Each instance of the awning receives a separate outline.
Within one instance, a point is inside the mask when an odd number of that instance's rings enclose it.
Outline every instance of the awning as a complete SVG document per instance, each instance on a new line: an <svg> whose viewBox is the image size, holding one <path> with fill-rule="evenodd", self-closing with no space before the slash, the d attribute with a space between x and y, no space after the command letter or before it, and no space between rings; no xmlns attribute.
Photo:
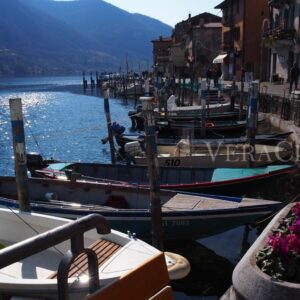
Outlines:
<svg viewBox="0 0 300 300"><path fill-rule="evenodd" d="M215 58L214 58L213 62L214 64L219 63L223 63L224 60L227 56L227 54L222 54L220 55L219 55Z"/></svg>

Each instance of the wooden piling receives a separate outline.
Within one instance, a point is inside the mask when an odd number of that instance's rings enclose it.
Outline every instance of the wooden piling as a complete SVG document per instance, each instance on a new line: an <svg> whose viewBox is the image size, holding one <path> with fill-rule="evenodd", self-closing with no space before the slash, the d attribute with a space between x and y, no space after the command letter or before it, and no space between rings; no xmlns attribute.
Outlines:
<svg viewBox="0 0 300 300"><path fill-rule="evenodd" d="M206 93L208 92L207 87L208 89L206 80L202 80L201 83L200 97L201 109L201 138L205 138L206 136Z"/></svg>
<svg viewBox="0 0 300 300"><path fill-rule="evenodd" d="M239 120L242 120L243 112L243 105L244 89L244 79L242 76L241 85L240 99L239 112Z"/></svg>
<svg viewBox="0 0 300 300"><path fill-rule="evenodd" d="M83 72L83 87L85 91L87 88L87 81L85 77L85 72Z"/></svg>
<svg viewBox="0 0 300 300"><path fill-rule="evenodd" d="M25 145L25 139L23 118L22 107L22 103L20 98L13 99L9 99L10 113L11 119L13 140L13 144L15 163L15 170L17 191L19 203L19 207L21 211L30 211L29 192L28 186L27 163Z"/></svg>
<svg viewBox="0 0 300 300"><path fill-rule="evenodd" d="M115 150L113 138L113 132L111 126L111 120L109 102L109 89L108 89L104 91L104 109L106 117L108 134L108 138L110 147L111 161L112 164L115 164L116 162L115 154Z"/></svg>
<svg viewBox="0 0 300 300"><path fill-rule="evenodd" d="M249 103L247 119L247 135L249 142L250 147L249 158L249 165L251 168L254 164L255 152L255 139L257 131L258 111L258 103L259 87L259 83L255 82L252 82L250 92Z"/></svg>
<svg viewBox="0 0 300 300"><path fill-rule="evenodd" d="M90 74L91 90L92 89L96 88L95 87L95 82L93 78L92 71Z"/></svg>
<svg viewBox="0 0 300 300"><path fill-rule="evenodd" d="M148 169L150 188L150 201L151 205L152 227L152 242L153 246L163 251L163 239L162 222L162 218L160 198L160 193L159 170L157 156L156 136L155 131L155 120L153 111L153 107L152 103L153 99L152 97L141 97L144 121L145 133L146 149L148 165Z"/></svg>
<svg viewBox="0 0 300 300"><path fill-rule="evenodd" d="M149 80L148 76L145 80L145 96L148 97L149 97L150 93L150 89Z"/></svg>

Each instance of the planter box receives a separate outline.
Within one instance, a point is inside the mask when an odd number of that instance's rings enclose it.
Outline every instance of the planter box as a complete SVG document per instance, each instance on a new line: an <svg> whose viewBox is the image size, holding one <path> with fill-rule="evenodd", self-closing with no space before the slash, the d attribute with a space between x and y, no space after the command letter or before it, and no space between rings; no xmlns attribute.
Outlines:
<svg viewBox="0 0 300 300"><path fill-rule="evenodd" d="M300 284L291 283L284 281L282 281L272 278L260 270L256 263L256 255L266 244L271 231L279 226L279 220L286 216L294 205L294 203L282 209L273 219L258 238L235 268L233 274L233 285L236 292L237 292L241 299L258 300L300 300Z"/></svg>

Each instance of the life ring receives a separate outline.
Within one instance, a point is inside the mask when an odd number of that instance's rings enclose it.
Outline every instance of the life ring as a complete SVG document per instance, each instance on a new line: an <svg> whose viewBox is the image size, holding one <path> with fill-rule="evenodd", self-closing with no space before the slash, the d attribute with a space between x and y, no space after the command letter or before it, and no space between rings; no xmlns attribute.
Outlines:
<svg viewBox="0 0 300 300"><path fill-rule="evenodd" d="M214 127L215 126L213 122L209 121L205 123L205 126L209 128Z"/></svg>
<svg viewBox="0 0 300 300"><path fill-rule="evenodd" d="M128 209L129 207L128 203L125 197L121 195L110 195L107 199L105 203L105 206L111 206L109 207L124 209Z"/></svg>
<svg viewBox="0 0 300 300"><path fill-rule="evenodd" d="M167 266L168 271L170 280L176 280L181 279L185 277L189 274L191 268L190 265L189 261L184 257L178 254L177 254L170 252L164 252L165 256L166 256Z"/></svg>

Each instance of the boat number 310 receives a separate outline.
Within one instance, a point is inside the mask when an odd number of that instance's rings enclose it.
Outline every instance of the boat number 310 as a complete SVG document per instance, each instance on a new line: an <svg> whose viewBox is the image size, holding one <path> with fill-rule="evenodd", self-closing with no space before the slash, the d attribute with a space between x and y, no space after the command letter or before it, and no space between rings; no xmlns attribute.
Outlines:
<svg viewBox="0 0 300 300"><path fill-rule="evenodd" d="M165 166L173 166L177 167L180 166L181 162L180 159L166 159L165 162Z"/></svg>

